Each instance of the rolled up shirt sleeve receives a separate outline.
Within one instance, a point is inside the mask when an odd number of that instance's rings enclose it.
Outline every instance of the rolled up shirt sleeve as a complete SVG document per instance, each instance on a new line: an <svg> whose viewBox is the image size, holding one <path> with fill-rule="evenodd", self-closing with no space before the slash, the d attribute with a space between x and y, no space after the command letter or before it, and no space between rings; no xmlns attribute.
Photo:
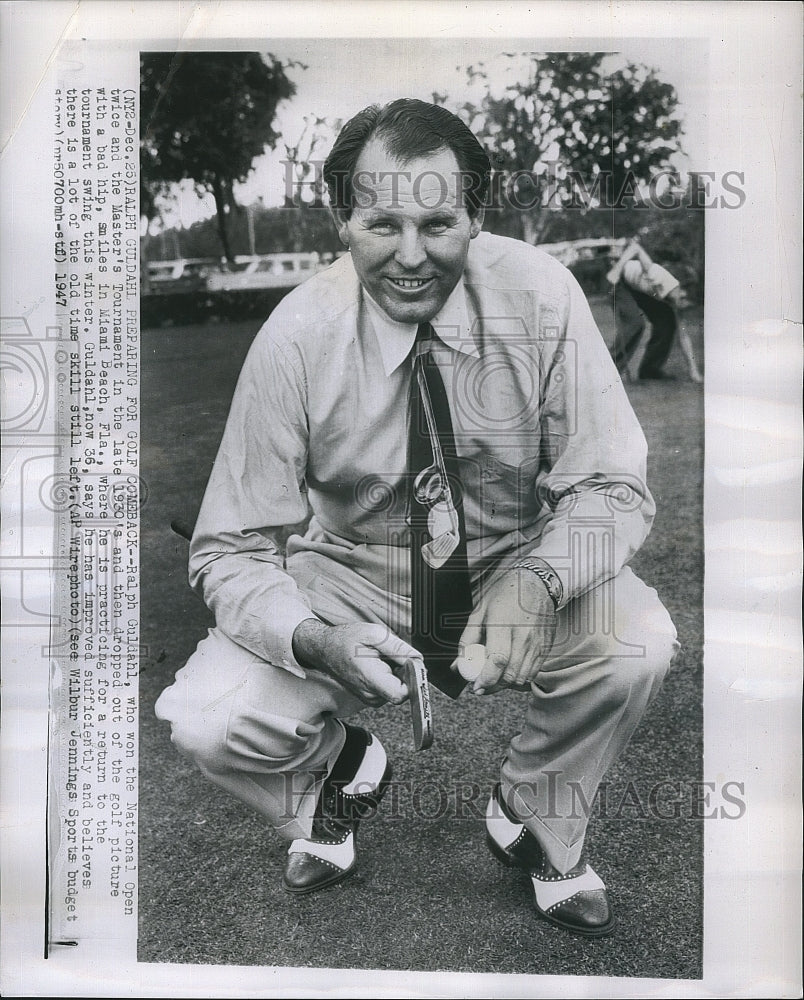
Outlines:
<svg viewBox="0 0 804 1000"><path fill-rule="evenodd" d="M575 279L569 276L565 300L558 305L554 334L543 356L541 421L544 459L536 487L543 513L537 543L519 552L544 559L562 579L563 591L561 606L616 575L639 548L650 531L656 507L646 484L647 442L585 298Z"/></svg>
<svg viewBox="0 0 804 1000"><path fill-rule="evenodd" d="M239 378L222 440L210 477L190 547L189 576L191 586L199 593L215 616L217 626L233 640L260 657L303 677L305 672L292 655L292 636L300 621L314 616L308 601L285 570L282 546L287 527L303 521L309 512L303 483L307 456L306 390L300 364L292 360L292 346L281 342L268 322L256 337Z"/></svg>

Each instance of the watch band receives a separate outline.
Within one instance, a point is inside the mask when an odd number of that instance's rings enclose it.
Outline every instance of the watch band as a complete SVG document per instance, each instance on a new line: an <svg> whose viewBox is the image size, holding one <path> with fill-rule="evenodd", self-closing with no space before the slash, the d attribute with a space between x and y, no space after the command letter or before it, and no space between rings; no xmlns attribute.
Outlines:
<svg viewBox="0 0 804 1000"><path fill-rule="evenodd" d="M527 556L517 559L513 564L512 569L526 569L536 574L544 584L555 608L558 609L563 599L563 585L560 578L546 561L538 557Z"/></svg>

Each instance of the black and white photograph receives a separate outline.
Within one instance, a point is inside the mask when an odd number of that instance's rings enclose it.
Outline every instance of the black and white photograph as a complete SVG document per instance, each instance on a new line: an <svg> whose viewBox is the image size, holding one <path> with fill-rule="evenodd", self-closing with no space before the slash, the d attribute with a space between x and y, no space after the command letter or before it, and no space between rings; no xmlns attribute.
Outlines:
<svg viewBox="0 0 804 1000"><path fill-rule="evenodd" d="M685 108L649 55L546 50L535 41L339 39L277 43L270 52L143 53L140 114L142 202L155 213L141 260L151 283L143 300L142 473L150 492L143 510L140 839L140 959L396 969L698 978L702 959L702 539L704 203L694 172L682 178ZM654 50L694 94L706 72L706 48L673 40ZM362 65L362 81L341 98L327 83ZM404 670L411 659L429 683L425 701ZM418 342L432 343L433 369L413 360ZM191 223L203 190L213 214ZM199 934L187 935L188 913L203 913Z"/></svg>
<svg viewBox="0 0 804 1000"><path fill-rule="evenodd" d="M753 27L768 59L784 25L801 25L791 4L768 4L775 22L759 30L759 4L616 4L607 23L603 4L280 4L184 5L157 2L125 14L107 3L77 5L54 49L46 85L30 96L46 138L34 138L19 109L3 142L40 145L49 161L3 179L4 211L51 171L28 241L39 246L48 284L37 301L9 254L3 255L3 369L16 393L3 415L7 531L2 566L14 633L4 713L19 734L3 753L31 772L4 803L39 846L4 889L25 919L13 924L20 962L4 946L3 979L12 990L62 987L61 995L166 995L645 996L797 995L800 985L799 795L800 619L800 215L800 166L787 145L782 166L767 157L781 137L800 136L801 44L766 75L762 56L741 63ZM22 648L42 662L26 695ZM24 846L21 824L3 855L16 862Z"/></svg>

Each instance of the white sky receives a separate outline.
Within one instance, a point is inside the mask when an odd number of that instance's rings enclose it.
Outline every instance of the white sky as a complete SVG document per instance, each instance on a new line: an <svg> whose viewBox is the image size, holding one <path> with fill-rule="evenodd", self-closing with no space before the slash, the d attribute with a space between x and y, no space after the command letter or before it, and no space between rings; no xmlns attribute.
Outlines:
<svg viewBox="0 0 804 1000"><path fill-rule="evenodd" d="M459 99L466 94L465 66L482 60L490 63L500 52L565 50L617 52L604 65L611 72L628 61L645 64L657 71L660 79L675 86L684 123L683 147L689 158L676 164L681 169L706 169L708 63L705 39L617 39L615 44L603 38L566 41L521 38L513 39L360 38L276 39L266 43L265 49L283 61L291 59L306 63L308 69L294 68L288 74L298 87L294 97L279 107L276 128L283 134L276 150L258 159L248 181L237 189L238 199L244 206L262 197L266 205L281 205L284 193L283 140L293 146L302 135L305 115L345 120L370 103L382 103L405 96L430 100L434 89ZM199 199L190 183L185 184L175 209L165 213L166 226L180 224L186 227L215 213L213 198ZM322 159L329 150L323 146L313 154Z"/></svg>

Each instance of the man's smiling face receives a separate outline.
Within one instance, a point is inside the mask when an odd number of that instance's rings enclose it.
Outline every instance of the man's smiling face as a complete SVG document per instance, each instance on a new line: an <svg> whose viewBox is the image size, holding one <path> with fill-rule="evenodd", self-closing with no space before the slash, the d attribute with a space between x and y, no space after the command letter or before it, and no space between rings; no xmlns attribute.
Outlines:
<svg viewBox="0 0 804 1000"><path fill-rule="evenodd" d="M359 156L353 178L354 205L350 218L336 212L336 223L342 239L350 248L355 268L362 285L388 316L397 321L417 324L431 320L445 303L463 273L470 241L482 230L482 211L471 219L463 202L458 163L451 150L445 149L403 164L389 155L380 139L370 139Z"/></svg>

